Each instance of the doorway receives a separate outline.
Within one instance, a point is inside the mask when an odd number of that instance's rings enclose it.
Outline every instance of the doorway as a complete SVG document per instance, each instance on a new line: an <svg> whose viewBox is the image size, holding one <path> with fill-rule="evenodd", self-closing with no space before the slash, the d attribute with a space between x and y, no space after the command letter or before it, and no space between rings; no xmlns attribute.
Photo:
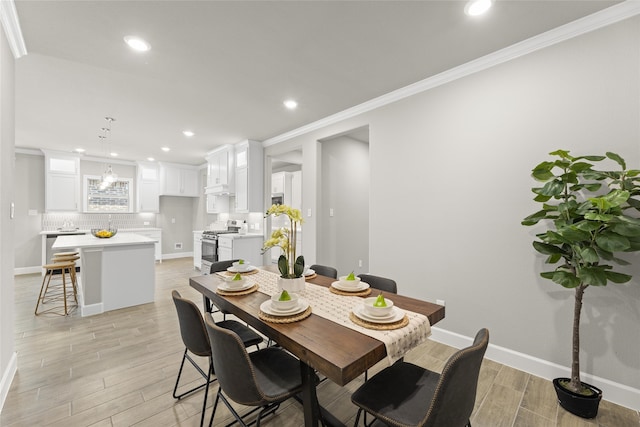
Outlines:
<svg viewBox="0 0 640 427"><path fill-rule="evenodd" d="M366 126L321 140L321 166L319 219L317 241L317 253L318 263L334 266L340 275L365 273L369 271L369 199L370 177L369 144L369 128Z"/></svg>

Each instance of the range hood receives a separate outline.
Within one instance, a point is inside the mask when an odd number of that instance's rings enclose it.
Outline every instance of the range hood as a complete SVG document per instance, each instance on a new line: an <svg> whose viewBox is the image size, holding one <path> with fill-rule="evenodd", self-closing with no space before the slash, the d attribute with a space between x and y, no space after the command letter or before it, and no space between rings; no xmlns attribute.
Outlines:
<svg viewBox="0 0 640 427"><path fill-rule="evenodd" d="M208 195L228 195L232 193L230 190L230 186L227 184L216 184L209 186L205 187L205 194Z"/></svg>

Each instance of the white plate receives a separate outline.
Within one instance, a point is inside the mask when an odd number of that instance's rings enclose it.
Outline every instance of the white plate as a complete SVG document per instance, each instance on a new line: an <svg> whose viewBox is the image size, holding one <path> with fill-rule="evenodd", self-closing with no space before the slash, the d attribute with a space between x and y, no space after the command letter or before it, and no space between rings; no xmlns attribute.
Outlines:
<svg viewBox="0 0 640 427"><path fill-rule="evenodd" d="M380 324L393 323L402 320L405 314L404 311L394 306L392 309L392 314L388 317L374 317L370 316L364 312L364 307L361 306L354 308L353 312L357 317L368 322L375 323L382 323Z"/></svg>
<svg viewBox="0 0 640 427"><path fill-rule="evenodd" d="M313 269L308 269L304 274L306 276L311 276L316 273L315 272Z"/></svg>
<svg viewBox="0 0 640 427"><path fill-rule="evenodd" d="M286 311L277 310L273 308L271 304L271 300L264 301L260 306L260 310L267 314L274 316L290 316L301 313L309 307L309 303L305 299L301 298L298 301L298 306Z"/></svg>
<svg viewBox="0 0 640 427"><path fill-rule="evenodd" d="M330 285L336 289L343 291L350 292L359 292L367 289L371 286L368 283L360 281L358 286L345 286L340 283L340 281L335 281Z"/></svg>
<svg viewBox="0 0 640 427"><path fill-rule="evenodd" d="M229 287L227 283L223 283L219 285L218 284L218 289L222 290L226 292L237 292L249 289L255 285L255 282L248 282L243 285L239 287Z"/></svg>
<svg viewBox="0 0 640 427"><path fill-rule="evenodd" d="M253 271L258 268L256 267L252 265L251 264L248 268L240 270L233 266L227 268L227 271L235 273L245 273Z"/></svg>

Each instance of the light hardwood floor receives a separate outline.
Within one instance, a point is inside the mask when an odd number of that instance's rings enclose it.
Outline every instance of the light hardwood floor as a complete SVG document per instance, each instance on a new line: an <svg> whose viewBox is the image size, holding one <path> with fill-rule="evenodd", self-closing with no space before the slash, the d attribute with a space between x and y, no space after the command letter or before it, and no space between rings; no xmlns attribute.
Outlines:
<svg viewBox="0 0 640 427"><path fill-rule="evenodd" d="M174 288L200 305L202 296L188 286L188 278L199 273L192 269L191 258L164 261L156 267L157 290L155 303L83 318L76 313L66 318L53 315L34 316L33 312L41 280L39 275L16 276L15 283L16 312L15 341L18 354L18 369L0 417L0 425L5 426L197 426L199 422L203 391L179 401L172 398L172 390L184 347L180 338L176 313L170 294ZM637 412L603 401L597 419L584 421L559 408L550 382L486 359L482 367L476 405L471 421L474 427L640 427L640 418ZM362 377L342 388L326 380L319 387L319 401L347 425L353 425L356 411L348 396L362 383ZM438 371L455 349L435 342L429 342L407 355L407 360ZM267 418L265 424L272 426L303 426L303 418L300 404L289 400L280 408L275 417ZM222 405L216 414L215 425L227 425L230 415ZM198 374L187 366L183 376L192 382L198 380ZM218 386L214 383L211 388L207 417L211 414L212 398Z"/></svg>

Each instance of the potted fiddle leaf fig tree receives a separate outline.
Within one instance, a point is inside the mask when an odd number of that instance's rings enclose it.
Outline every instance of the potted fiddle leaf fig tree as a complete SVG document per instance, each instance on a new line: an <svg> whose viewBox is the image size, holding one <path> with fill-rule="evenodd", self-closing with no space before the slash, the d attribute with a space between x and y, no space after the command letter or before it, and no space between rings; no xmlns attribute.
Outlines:
<svg viewBox="0 0 640 427"><path fill-rule="evenodd" d="M542 272L541 276L575 292L573 318L571 378L554 378L554 384L560 405L568 411L584 418L596 417L602 393L599 389L580 380L580 320L584 291L591 286L605 286L610 283L617 284L629 282L633 276L614 270L614 264L625 265L630 263L618 257L621 252L634 252L640 250L640 188L638 184L639 170L628 170L624 159L615 153L607 152L605 156L571 156L568 151L558 150L551 153L552 160L542 162L533 169L532 177L543 185L532 189L535 201L542 204L542 209L526 217L521 223L527 227L543 222L547 230L536 235L533 245L536 251L546 256L545 263L555 265L554 270ZM608 158L619 166L619 170L598 170L595 164Z"/></svg>

